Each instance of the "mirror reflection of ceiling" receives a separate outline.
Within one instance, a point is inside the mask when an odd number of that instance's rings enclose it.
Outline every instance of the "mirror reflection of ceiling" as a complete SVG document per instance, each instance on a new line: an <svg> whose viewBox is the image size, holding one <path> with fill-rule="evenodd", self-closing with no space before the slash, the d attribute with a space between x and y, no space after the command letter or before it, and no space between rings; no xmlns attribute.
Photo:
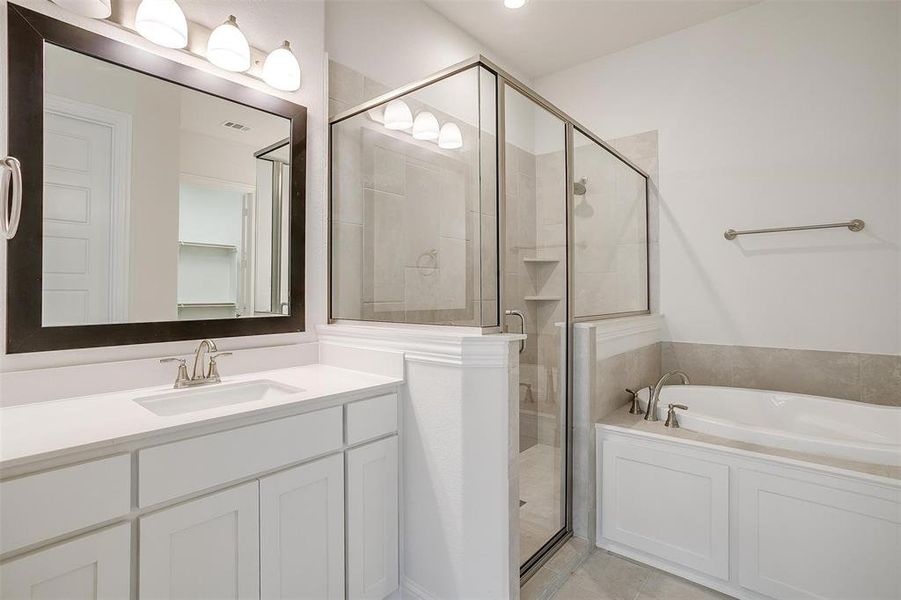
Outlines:
<svg viewBox="0 0 901 600"><path fill-rule="evenodd" d="M507 9L501 0L423 0L430 6L490 49L511 62L516 68L529 77L540 77L716 18L754 4L760 0L530 0L520 9Z"/></svg>

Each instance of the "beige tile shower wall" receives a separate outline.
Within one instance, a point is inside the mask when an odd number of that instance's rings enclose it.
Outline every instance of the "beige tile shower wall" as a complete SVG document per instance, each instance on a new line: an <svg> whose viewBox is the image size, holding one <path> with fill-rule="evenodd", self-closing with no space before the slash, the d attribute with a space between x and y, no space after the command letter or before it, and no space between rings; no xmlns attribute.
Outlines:
<svg viewBox="0 0 901 600"><path fill-rule="evenodd" d="M492 202L480 203L480 183L485 190L489 182L479 176L479 145L478 129L409 97L405 99L413 111L428 109L442 122L455 121L463 132L464 148L459 151L441 151L434 144L415 141L404 132L389 132L373 122L346 121L354 126L336 126L333 143L334 169L333 257L334 317L397 322L481 325L481 313L491 316L489 324L496 324L497 278L481 276L484 271L496 272L496 212ZM329 65L330 113L340 112L388 91L386 87L332 60Z"/></svg>
<svg viewBox="0 0 901 600"><path fill-rule="evenodd" d="M662 370L680 369L688 374L693 384L725 386L780 391L824 396L884 405L901 406L901 356L834 352L673 342L664 342L662 346Z"/></svg>
<svg viewBox="0 0 901 600"><path fill-rule="evenodd" d="M649 175L648 190L647 235L648 247L648 279L649 287L648 291L651 313L659 313L659 170L658 147L658 132L654 130L608 140L607 141L612 147Z"/></svg>
<svg viewBox="0 0 901 600"><path fill-rule="evenodd" d="M648 290L648 231L647 227L644 178L604 149L578 133L575 140L574 181L586 180L586 194L574 197L573 217L574 227L574 314L578 317L597 316L646 310ZM628 153L629 159L643 167L656 162L656 132L648 132L615 141Z"/></svg>

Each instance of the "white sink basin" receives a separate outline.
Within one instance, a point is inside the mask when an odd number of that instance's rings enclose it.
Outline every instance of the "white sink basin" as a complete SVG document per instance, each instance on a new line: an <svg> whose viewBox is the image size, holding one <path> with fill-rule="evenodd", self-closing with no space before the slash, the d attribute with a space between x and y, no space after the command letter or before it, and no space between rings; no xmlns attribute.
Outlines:
<svg viewBox="0 0 901 600"><path fill-rule="evenodd" d="M249 402L264 400L272 401L303 391L302 389L268 380L255 380L233 384L213 384L192 389L181 390L133 399L139 405L160 416L171 416Z"/></svg>

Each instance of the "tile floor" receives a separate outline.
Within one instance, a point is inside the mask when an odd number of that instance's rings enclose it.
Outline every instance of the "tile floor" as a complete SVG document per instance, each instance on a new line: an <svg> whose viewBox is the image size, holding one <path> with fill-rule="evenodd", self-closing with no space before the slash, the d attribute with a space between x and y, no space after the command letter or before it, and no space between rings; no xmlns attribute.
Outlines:
<svg viewBox="0 0 901 600"><path fill-rule="evenodd" d="M562 528L561 483L560 451L555 446L537 443L520 453L519 477L520 485L520 563L524 562L558 531Z"/></svg>
<svg viewBox="0 0 901 600"><path fill-rule="evenodd" d="M726 600L730 597L653 568L599 549L591 549L585 539L573 538L526 583L521 592L521 600Z"/></svg>

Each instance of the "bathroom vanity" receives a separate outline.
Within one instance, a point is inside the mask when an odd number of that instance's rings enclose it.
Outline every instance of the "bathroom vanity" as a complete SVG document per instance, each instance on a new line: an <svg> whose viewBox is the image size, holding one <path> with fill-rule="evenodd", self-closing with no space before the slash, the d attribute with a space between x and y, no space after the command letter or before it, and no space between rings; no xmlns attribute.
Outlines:
<svg viewBox="0 0 901 600"><path fill-rule="evenodd" d="M225 378L223 383L184 390L159 387L5 408L0 411L0 524L1 530L0 596L11 598L34 596L120 598L340 598L379 599L391 596L398 587L398 380L319 364Z"/></svg>

